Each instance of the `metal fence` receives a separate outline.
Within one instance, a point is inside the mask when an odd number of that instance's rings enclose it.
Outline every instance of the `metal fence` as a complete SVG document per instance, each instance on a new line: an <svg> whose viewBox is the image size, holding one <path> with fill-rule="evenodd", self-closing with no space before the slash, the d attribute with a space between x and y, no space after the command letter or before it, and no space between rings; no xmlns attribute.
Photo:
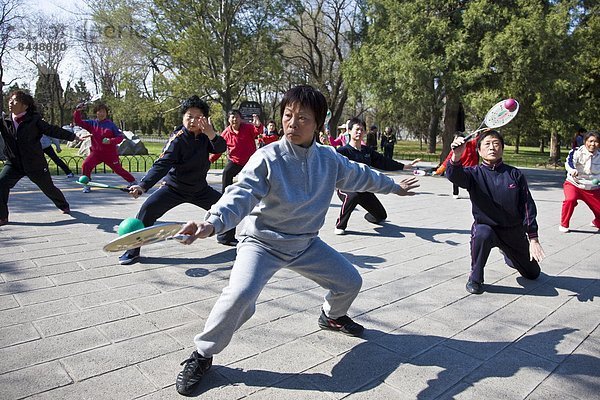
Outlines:
<svg viewBox="0 0 600 400"><path fill-rule="evenodd" d="M147 172L158 157L158 155L151 154L149 155L121 155L120 158L121 165L130 172ZM80 156L65 156L61 158L77 176L82 173L82 164L86 157ZM65 173L49 159L47 159L49 165L50 173L53 175L64 175ZM113 172L106 164L102 163L93 169L93 173L102 173ZM211 168L216 169L224 169L225 156L223 156L211 165ZM0 161L0 167L4 167L4 161Z"/></svg>
<svg viewBox="0 0 600 400"><path fill-rule="evenodd" d="M120 156L121 165L127 170L131 172L147 172L159 155L151 154L149 155L130 155ZM506 158L506 162L517 167L555 169L563 169L564 165L561 162L556 165L539 165L539 161L532 161L525 156L514 155ZM437 165L439 162L439 155L426 153L407 153L399 152L394 154L394 159L409 160L419 158L423 161L433 163ZM81 167L85 157L79 156L65 156L61 158L75 174L81 174ZM64 172L50 160L48 159L51 175L64 175ZM212 164L210 168L217 169L223 169L225 164L226 158L224 154L221 158ZM104 173L113 171L103 163L94 168L93 173ZM0 161L0 166L4 166L4 161Z"/></svg>

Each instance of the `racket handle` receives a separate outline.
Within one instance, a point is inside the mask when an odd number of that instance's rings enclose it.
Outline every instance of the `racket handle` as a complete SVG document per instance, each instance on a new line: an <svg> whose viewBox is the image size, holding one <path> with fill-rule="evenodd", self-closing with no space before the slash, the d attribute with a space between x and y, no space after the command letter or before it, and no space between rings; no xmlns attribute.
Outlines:
<svg viewBox="0 0 600 400"><path fill-rule="evenodd" d="M463 144L461 144L461 146L465 144L467 142L475 137L480 131L480 129L477 129L479 130L474 131L466 136L465 135ZM453 150L459 146L452 144L451 145L451 149Z"/></svg>
<svg viewBox="0 0 600 400"><path fill-rule="evenodd" d="M190 238L191 236L192 235L178 234L180 235L175 235L170 238L171 239L173 239L179 242L183 242Z"/></svg>

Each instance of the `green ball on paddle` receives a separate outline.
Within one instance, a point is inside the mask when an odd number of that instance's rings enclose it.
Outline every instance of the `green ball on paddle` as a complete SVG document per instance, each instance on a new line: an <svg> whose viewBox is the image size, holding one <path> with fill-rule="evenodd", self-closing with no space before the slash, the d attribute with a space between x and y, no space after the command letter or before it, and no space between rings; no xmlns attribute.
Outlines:
<svg viewBox="0 0 600 400"><path fill-rule="evenodd" d="M89 183L89 178L87 176L83 175L78 179L78 182L85 185L85 184Z"/></svg>
<svg viewBox="0 0 600 400"><path fill-rule="evenodd" d="M595 178L591 180L591 183L594 185L599 185L600 182L599 179Z"/></svg>
<svg viewBox="0 0 600 400"><path fill-rule="evenodd" d="M122 236L141 229L144 229L145 227L142 221L136 218L125 218L119 225L117 230L118 236Z"/></svg>

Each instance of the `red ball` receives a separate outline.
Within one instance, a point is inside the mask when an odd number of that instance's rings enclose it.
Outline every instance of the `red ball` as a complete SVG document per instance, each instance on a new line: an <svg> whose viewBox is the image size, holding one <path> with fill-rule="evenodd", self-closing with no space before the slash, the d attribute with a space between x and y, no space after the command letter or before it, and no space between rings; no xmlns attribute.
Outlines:
<svg viewBox="0 0 600 400"><path fill-rule="evenodd" d="M508 111L513 112L517 107L517 103L514 99L510 98L504 101L504 106Z"/></svg>

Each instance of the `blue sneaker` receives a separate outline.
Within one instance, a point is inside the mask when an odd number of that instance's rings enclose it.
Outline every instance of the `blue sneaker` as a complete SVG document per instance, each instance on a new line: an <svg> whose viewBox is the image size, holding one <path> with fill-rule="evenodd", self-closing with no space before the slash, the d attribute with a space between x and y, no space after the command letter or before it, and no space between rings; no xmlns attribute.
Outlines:
<svg viewBox="0 0 600 400"><path fill-rule="evenodd" d="M122 255L119 258L119 263L122 265L127 265L135 263L139 261L140 257L140 250L141 249L137 248L136 249L128 250Z"/></svg>

